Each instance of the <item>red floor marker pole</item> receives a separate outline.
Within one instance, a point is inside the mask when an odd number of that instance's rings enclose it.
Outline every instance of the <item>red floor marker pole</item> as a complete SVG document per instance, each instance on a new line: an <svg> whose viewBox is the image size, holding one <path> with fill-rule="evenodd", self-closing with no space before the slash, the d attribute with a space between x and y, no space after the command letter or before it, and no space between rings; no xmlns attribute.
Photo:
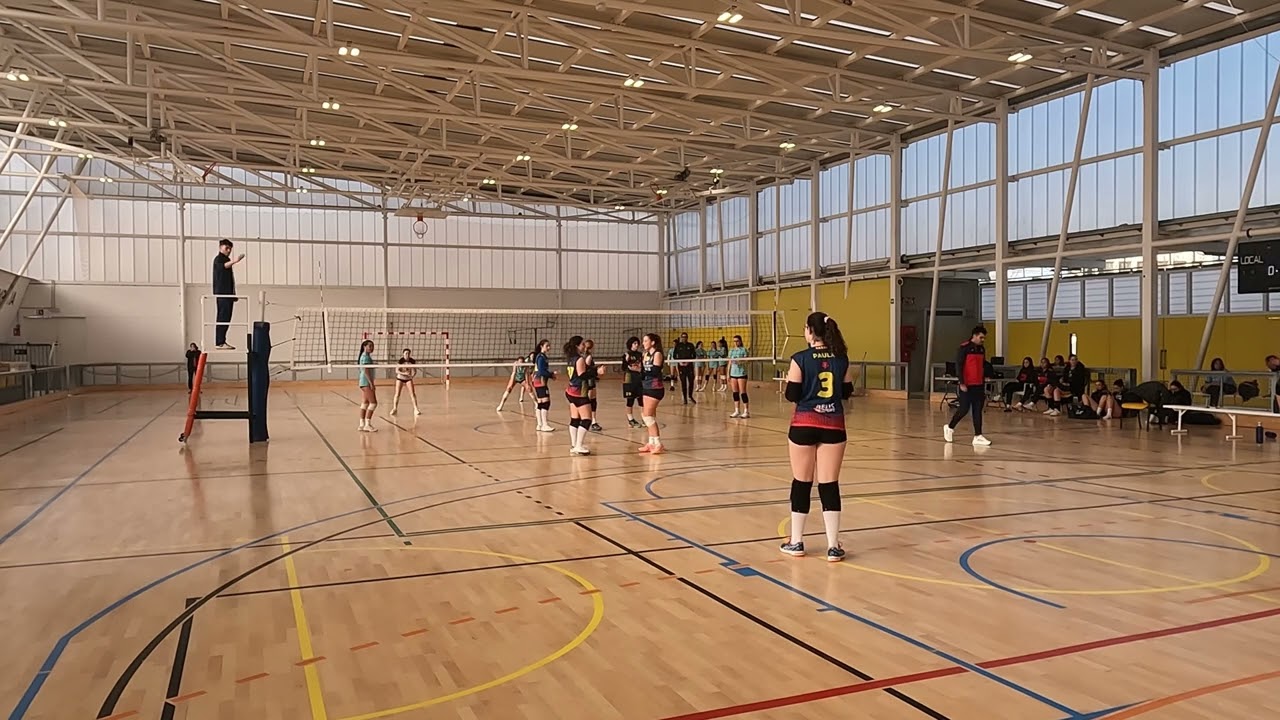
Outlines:
<svg viewBox="0 0 1280 720"><path fill-rule="evenodd" d="M192 431L199 403L202 382L208 353L201 353L197 363L189 404L187 417L183 432L179 437L179 442L186 442Z"/></svg>

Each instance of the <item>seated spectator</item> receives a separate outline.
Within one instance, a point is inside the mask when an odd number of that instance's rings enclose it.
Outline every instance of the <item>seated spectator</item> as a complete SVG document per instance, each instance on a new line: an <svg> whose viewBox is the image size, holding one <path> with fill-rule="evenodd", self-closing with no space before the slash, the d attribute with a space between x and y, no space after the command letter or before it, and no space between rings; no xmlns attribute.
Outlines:
<svg viewBox="0 0 1280 720"><path fill-rule="evenodd" d="M1080 362L1077 356L1072 353L1067 360L1066 367L1062 369L1061 373L1056 382L1046 394L1050 407L1045 414L1051 416L1057 416L1061 414L1061 407L1064 402L1069 403L1082 400L1086 397L1090 384L1090 372L1086 366Z"/></svg>
<svg viewBox="0 0 1280 720"><path fill-rule="evenodd" d="M1022 392L1023 405L1016 405L1017 409L1022 410L1028 405L1034 407L1033 402L1038 390L1038 374L1031 357L1025 356L1014 380L1006 383L1003 388L1003 393L1005 408L1005 412L1011 412L1015 406L1013 400L1016 393Z"/></svg>
<svg viewBox="0 0 1280 720"><path fill-rule="evenodd" d="M1276 413L1280 413L1280 356L1274 355L1268 355L1265 361L1268 370L1273 373L1271 393L1271 398L1272 412Z"/></svg>
<svg viewBox="0 0 1280 720"><path fill-rule="evenodd" d="M1237 385L1233 378L1227 374L1224 362L1221 358L1214 358L1211 364L1211 374L1206 377L1203 391L1209 396L1209 406L1214 408L1221 407L1221 400L1224 395L1234 395L1237 391Z"/></svg>
<svg viewBox="0 0 1280 720"><path fill-rule="evenodd" d="M1092 392L1081 400L1102 420L1109 420L1120 414L1118 400L1108 389L1104 381L1098 380L1093 383Z"/></svg>
<svg viewBox="0 0 1280 720"><path fill-rule="evenodd" d="M1190 405L1192 401L1191 394L1180 381L1174 380L1169 383L1169 387L1171 394L1171 400L1166 404L1177 405Z"/></svg>

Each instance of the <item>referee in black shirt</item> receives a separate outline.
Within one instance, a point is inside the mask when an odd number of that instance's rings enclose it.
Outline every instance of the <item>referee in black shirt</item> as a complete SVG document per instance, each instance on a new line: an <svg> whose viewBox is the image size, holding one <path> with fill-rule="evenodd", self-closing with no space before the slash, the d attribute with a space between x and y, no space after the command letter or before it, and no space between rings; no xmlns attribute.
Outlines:
<svg viewBox="0 0 1280 720"><path fill-rule="evenodd" d="M694 392L694 367L692 363L681 362L677 364L682 393L685 405L691 402L696 403L693 396ZM689 342L687 333L682 333L678 341L672 350L672 358L676 360L693 360L696 356L695 346Z"/></svg>
<svg viewBox="0 0 1280 720"><path fill-rule="evenodd" d="M215 296L234 296L236 291L233 267L245 259L245 255L241 253L234 259L230 258L234 243L228 239L223 238L219 244L219 254L214 258L212 270L212 291ZM233 313L236 297L216 297L216 306L215 347L220 350L235 350L226 341L227 332Z"/></svg>

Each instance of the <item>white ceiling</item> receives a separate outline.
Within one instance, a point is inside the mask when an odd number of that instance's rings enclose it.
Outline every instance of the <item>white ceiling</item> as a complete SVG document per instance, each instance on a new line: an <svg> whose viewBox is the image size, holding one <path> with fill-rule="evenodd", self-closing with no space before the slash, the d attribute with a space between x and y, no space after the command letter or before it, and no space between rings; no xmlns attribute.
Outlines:
<svg viewBox="0 0 1280 720"><path fill-rule="evenodd" d="M446 197L466 191L520 200L635 206L675 202L711 185L713 168L724 169L722 185L733 190L760 178L806 172L814 161L884 147L892 135L989 112L1000 97L1018 97L1093 73L1103 77L1138 77L1144 53L1261 27L1280 11L1280 3L1261 0L1080 0L1065 6L1051 0L771 0L778 4L710 0L430 0L250 0L241 3L194 0L0 0L0 52L6 70L24 72L30 81L0 81L0 128L58 140L60 151L87 150L122 159L162 159L188 163L196 176L216 163L359 180L405 198ZM737 24L717 21L726 10L743 15ZM692 171L688 183L673 179L686 166ZM1014 64L1011 54L1030 53L1032 60ZM48 126L52 117L67 121L64 129ZM322 109L325 100L341 103L338 111Z"/></svg>

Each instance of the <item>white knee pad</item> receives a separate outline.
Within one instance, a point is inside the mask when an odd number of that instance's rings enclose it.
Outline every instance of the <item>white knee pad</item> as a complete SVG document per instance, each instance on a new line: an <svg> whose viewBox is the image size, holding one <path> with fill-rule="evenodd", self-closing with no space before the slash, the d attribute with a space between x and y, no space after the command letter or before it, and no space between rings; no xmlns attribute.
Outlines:
<svg viewBox="0 0 1280 720"><path fill-rule="evenodd" d="M362 402L359 407L359 408L362 412L367 410L368 408L368 403L366 402Z"/></svg>
<svg viewBox="0 0 1280 720"><path fill-rule="evenodd" d="M376 403L368 403L367 406L367 411L371 413L375 410L378 404Z"/></svg>
<svg viewBox="0 0 1280 720"><path fill-rule="evenodd" d="M642 421L645 426L650 427L655 426L657 423L656 417L650 416L642 416Z"/></svg>

